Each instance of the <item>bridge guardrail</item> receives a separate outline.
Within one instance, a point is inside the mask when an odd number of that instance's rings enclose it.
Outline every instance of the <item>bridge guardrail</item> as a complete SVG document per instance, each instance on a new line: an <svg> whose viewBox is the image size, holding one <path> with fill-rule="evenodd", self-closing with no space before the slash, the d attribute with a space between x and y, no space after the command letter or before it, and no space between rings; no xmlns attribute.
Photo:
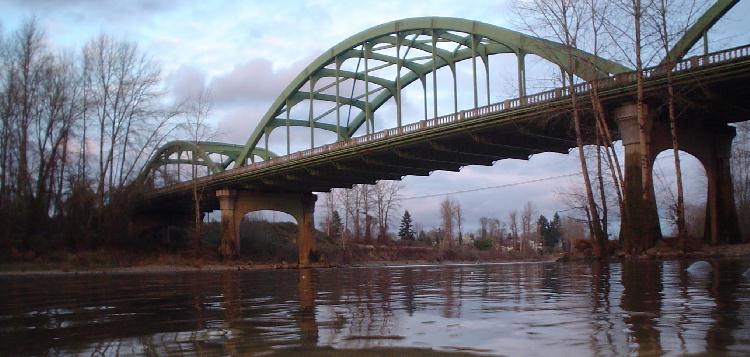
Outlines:
<svg viewBox="0 0 750 357"><path fill-rule="evenodd" d="M491 114L496 114L526 106L549 102L570 97L570 87L564 87L541 92L480 107L448 114L410 124L397 128L386 129L378 132L301 151L221 172L197 178L198 185L212 180L261 169L277 164L289 162L384 139L413 133L422 130ZM674 64L671 69L673 73L682 73L705 67L732 61L750 56L750 44L703 55L690 57ZM625 84L631 84L636 81L635 71L618 74L597 80L597 89L608 89ZM643 74L644 79L650 79L664 74L664 66L657 66L644 69ZM157 189L156 193L180 190L181 186L192 187L193 182L189 181ZM593 86L590 82L575 84L572 89L578 94L587 94Z"/></svg>

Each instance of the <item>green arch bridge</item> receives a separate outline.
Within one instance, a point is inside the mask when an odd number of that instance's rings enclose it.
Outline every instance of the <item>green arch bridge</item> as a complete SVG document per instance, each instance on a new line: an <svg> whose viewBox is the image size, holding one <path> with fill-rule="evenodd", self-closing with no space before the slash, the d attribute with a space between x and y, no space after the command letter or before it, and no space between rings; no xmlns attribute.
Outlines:
<svg viewBox="0 0 750 357"><path fill-rule="evenodd" d="M427 175L436 170L458 171L464 165L491 165L499 159L528 159L531 155L544 152L566 153L577 144L570 128L571 100L568 86L534 94L526 93L525 56L533 55L566 69L572 54L573 74L583 82L573 87L581 99L584 125L595 126L589 93L595 82L614 140L622 140L625 147L625 206L629 216L643 219L622 225L621 232L635 251L647 249L661 236L655 202L641 197L640 141L635 113L635 73L625 66L560 44L484 23L454 18L427 17L402 20L383 24L350 37L319 56L288 85L265 114L244 145L209 142L176 141L165 144L148 160L137 181L151 188L142 209L155 221L164 222L189 216L193 191L198 190L205 199L201 200L202 210L222 209L222 256L231 257L239 253L239 222L247 212L268 209L292 214L300 225L298 242L300 266L309 264L309 252L315 249L312 237L315 193L358 184L371 184L383 179L398 180L407 175ZM708 184L706 239L711 242L739 242L740 238L728 160L734 129L729 123L748 120L750 106L746 99L750 93L750 45L683 59L684 55L736 1L717 1L671 50L675 88L680 97L678 129L681 148L697 157L707 170ZM659 152L672 147L666 113L665 66L644 69L652 164ZM491 72L489 55L514 54L516 59L518 98L493 103L490 94ZM402 89L415 82L423 93L423 118L402 118ZM458 62L470 61L473 108L458 110ZM309 149L293 152L291 129L297 127L309 128ZM394 127L376 131L377 110L395 107L395 114L385 116L386 123L395 123ZM443 68L449 69L453 83L448 89L439 88L436 72ZM272 133L286 143L285 153L276 153L269 149ZM181 177L182 166L200 165L200 177ZM446 103L454 105L447 115L435 116Z"/></svg>

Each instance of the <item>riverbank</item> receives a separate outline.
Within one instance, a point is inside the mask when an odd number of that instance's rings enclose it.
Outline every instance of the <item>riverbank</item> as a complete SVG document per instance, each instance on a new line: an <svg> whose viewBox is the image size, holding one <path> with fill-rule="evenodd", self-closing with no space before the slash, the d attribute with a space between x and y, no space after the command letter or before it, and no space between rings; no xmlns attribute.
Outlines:
<svg viewBox="0 0 750 357"><path fill-rule="evenodd" d="M296 269L296 247L293 255L284 250L281 254L266 254L262 256L244 255L230 261L224 261L219 258L215 247L205 246L198 255L191 251L151 253L140 253L121 250L105 249L76 252L59 252L43 256L26 256L18 254L15 260L0 264L0 274L52 274L113 273L214 271L276 269ZM429 246L393 244L389 245L349 244L346 249L326 242L319 242L316 256L312 267L324 268L337 267L364 267L394 265L427 264L437 264L450 262L471 263L482 262L551 261L559 258L562 254L525 255L497 250L479 250L472 246L456 247L441 249Z"/></svg>
<svg viewBox="0 0 750 357"><path fill-rule="evenodd" d="M195 266L173 265L152 265L74 270L64 269L27 270L23 269L12 269L16 267L5 265L0 265L0 276L40 276L73 275L122 274L161 273L208 272L241 271L291 269L298 269L297 264L250 264L239 262L220 263ZM557 256L546 259L495 261L445 261L441 262L429 261L392 261L368 262L360 264L346 265L324 264L312 264L309 268L366 268L389 267L420 266L439 266L462 265L527 263L552 262L558 261Z"/></svg>
<svg viewBox="0 0 750 357"><path fill-rule="evenodd" d="M35 275L119 274L154 273L208 272L285 269L298 269L298 264L284 261L278 262L256 262L245 259L240 259L223 262L211 256L198 258L176 254L164 254L142 258L120 252L104 251L96 251L77 254L69 254L61 261L52 261L41 258L30 261L0 264L0 276ZM437 251L429 256L408 254L409 258L404 258L397 254L393 254L394 249L385 249L389 254L367 254L357 254L356 259L345 259L345 261L323 261L311 264L311 268L349 268L424 265L436 265L535 262L554 262L564 255L559 253L521 257L507 254L481 255Z"/></svg>
<svg viewBox="0 0 750 357"><path fill-rule="evenodd" d="M60 262L44 261L20 262L0 264L0 276L104 274L176 273L189 272L211 272L282 269L298 269L297 264L284 262L272 263L260 263L247 260L237 260L222 262L212 257L204 258L187 257L177 254L161 254L157 256L138 258L119 252L89 252L78 255L71 255L65 260ZM473 256L469 259L443 259L439 257L427 259L377 259L378 255L369 260L357 260L357 262L320 262L312 264L311 268L349 268L424 265L434 266L443 265L469 264L582 261L594 259L590 255L579 253L554 253L525 257L520 257L511 255ZM612 259L629 259L627 258L666 260L679 259L700 259L742 257L750 257L750 244L707 246L687 252L683 252L666 244L662 244L648 250L645 254L638 256L627 256L618 251L613 255Z"/></svg>
<svg viewBox="0 0 750 357"><path fill-rule="evenodd" d="M699 248L683 252L678 249L667 244L659 245L646 251L645 256L655 258L709 258L732 257L750 256L750 243L744 244L723 245L713 246L703 246Z"/></svg>

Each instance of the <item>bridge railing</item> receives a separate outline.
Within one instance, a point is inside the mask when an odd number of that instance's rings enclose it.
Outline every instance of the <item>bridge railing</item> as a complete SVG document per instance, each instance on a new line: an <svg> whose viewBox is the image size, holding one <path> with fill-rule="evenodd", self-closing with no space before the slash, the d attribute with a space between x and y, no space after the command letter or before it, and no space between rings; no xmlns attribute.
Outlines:
<svg viewBox="0 0 750 357"><path fill-rule="evenodd" d="M564 87L541 92L527 96L508 100L472 109L457 112L374 133L297 152L206 176L197 179L199 185L210 181L269 167L278 164L302 159L398 136L414 133L418 131L493 114L497 114L523 107L568 98L570 94L570 87ZM750 45L745 45L699 56L693 56L678 62L672 68L672 72L676 74L746 58L750 56ZM636 72L632 71L596 80L597 89L607 89L636 82ZM649 79L662 76L665 70L663 66L657 66L642 70L644 79ZM574 85L573 90L578 94L587 94L592 88L592 83L587 82ZM184 182L175 185L163 188L164 191L180 190L183 185L191 188L192 182Z"/></svg>

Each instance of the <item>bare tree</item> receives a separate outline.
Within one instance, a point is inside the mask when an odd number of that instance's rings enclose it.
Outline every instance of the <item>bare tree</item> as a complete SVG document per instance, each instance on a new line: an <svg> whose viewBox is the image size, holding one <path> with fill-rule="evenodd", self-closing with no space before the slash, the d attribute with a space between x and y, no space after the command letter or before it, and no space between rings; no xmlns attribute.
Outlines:
<svg viewBox="0 0 750 357"><path fill-rule="evenodd" d="M365 244L372 244L372 239L371 230L372 218L370 214L371 202L369 193L371 189L369 185L358 185L356 194L359 209L356 213L357 219L355 222L357 226L361 226L360 222L364 222L364 232L363 232ZM364 221L359 221L361 216ZM358 230L358 236L360 233Z"/></svg>
<svg viewBox="0 0 750 357"><path fill-rule="evenodd" d="M455 202L450 196L446 196L440 204L440 208L441 226L443 234L442 241L443 239L443 247L453 248L453 234L455 218Z"/></svg>
<svg viewBox="0 0 750 357"><path fill-rule="evenodd" d="M14 229L23 243L23 249L29 249L28 237L37 234L45 234L45 228L50 227L49 215L61 215L65 183L68 170L68 149L78 115L79 86L72 58L63 54L54 56L46 46L43 32L37 25L35 19L26 22L8 41L4 41L0 54L2 69L0 76L2 98L0 102L2 161L0 184L0 205L3 209L4 218L14 220L5 223L6 233Z"/></svg>
<svg viewBox="0 0 750 357"><path fill-rule="evenodd" d="M323 203L325 211L325 217L323 222L321 222L322 227L326 234L326 235L330 237L332 233L333 217L333 213L336 209L336 195L335 190L332 189L329 193L324 194L324 198Z"/></svg>
<svg viewBox="0 0 750 357"><path fill-rule="evenodd" d="M480 228L477 234L481 240L490 239L492 242L494 248L504 237L504 229L503 224L498 218L481 217L479 220L480 224Z"/></svg>
<svg viewBox="0 0 750 357"><path fill-rule="evenodd" d="M664 56L663 65L667 80L667 103L676 178L676 187L677 191L675 212L678 238L680 249L685 249L687 230L685 218L685 208L682 172L679 151L679 141L677 127L677 115L675 107L675 98L673 69L679 58L672 58L673 54L671 53L673 42L687 30L690 20L694 15L694 11L698 8L695 0L683 1L659 0L651 24L656 30ZM682 26L679 21L674 20L673 12L683 12L687 19Z"/></svg>
<svg viewBox="0 0 750 357"><path fill-rule="evenodd" d="M634 23L634 50L636 82L636 106L640 148L641 156L640 162L641 170L641 193L643 202L653 202L654 198L652 194L653 177L650 163L651 155L651 148L649 136L651 124L645 110L644 91L643 60L642 25L643 9L641 0L631 0L632 4L631 11L632 20ZM631 253L640 253L637 251L631 251Z"/></svg>
<svg viewBox="0 0 750 357"><path fill-rule="evenodd" d="M352 233L350 230L350 224L352 221L352 217L356 215L352 214L354 210L354 201L352 191L354 190L348 189L342 189L340 190L336 190L336 198L342 207L344 212L343 227L342 238L341 240L342 244L342 248L346 248L346 241L352 237Z"/></svg>
<svg viewBox="0 0 750 357"><path fill-rule="evenodd" d="M460 202L456 201L454 201L453 212L458 232L458 237L459 245L463 245L463 238L462 227L463 217L462 208Z"/></svg>
<svg viewBox="0 0 750 357"><path fill-rule="evenodd" d="M621 213L626 213L623 206L622 189L623 176L620 167L618 155L613 145L613 138L606 120L606 112L599 95L599 83L598 74L594 72L596 67L592 65L592 75L590 96L596 123L595 129L596 135L596 164L597 182L601 212L601 224L603 236L608 239L608 232L609 212L602 165L602 147L604 151L613 186L617 199L618 208ZM601 43L599 36L608 17L613 15L610 9L610 1L589 0L588 5L590 13L590 38L592 53L597 57L600 52Z"/></svg>
<svg viewBox="0 0 750 357"><path fill-rule="evenodd" d="M596 148L597 178L598 180L597 185L599 192L599 196L601 211L601 224L603 233L605 237L608 237L608 211L607 196L605 190L605 185L603 176L602 159L602 147L603 135L597 127L597 144Z"/></svg>
<svg viewBox="0 0 750 357"><path fill-rule="evenodd" d="M400 181L394 181L380 180L372 188L370 192L372 196L372 201L374 205L378 227L379 228L378 241L381 245L387 243L387 233L391 217L390 214L399 207L399 193L402 187L403 187Z"/></svg>
<svg viewBox="0 0 750 357"><path fill-rule="evenodd" d="M480 228L477 235L479 236L479 238L483 240L488 238L489 231L489 227L491 218L482 216L484 217L480 217L479 221L480 225Z"/></svg>
<svg viewBox="0 0 750 357"><path fill-rule="evenodd" d="M15 90L11 94L16 103L14 120L15 120L15 136L14 141L17 146L17 172L15 188L22 201L30 199L33 195L31 186L32 182L30 172L28 155L30 150L30 131L34 115L41 100L38 94L43 81L46 67L50 58L45 52L43 42L44 35L38 27L35 19L31 19L25 23L17 33L11 55L12 80L16 82Z"/></svg>
<svg viewBox="0 0 750 357"><path fill-rule="evenodd" d="M525 252L528 247L530 243L534 241L534 234L535 230L532 226L535 220L532 218L536 216L536 210L534 206L531 202L527 202L524 206L521 212L521 230L522 228L521 238L523 242L521 251Z"/></svg>
<svg viewBox="0 0 750 357"><path fill-rule="evenodd" d="M532 29L540 25L552 32L555 39L564 45L567 50L567 62L564 69L568 91L571 99L572 115L579 155L579 159L582 171L588 206L592 216L592 234L595 238L595 253L599 258L605 254L607 241L602 230L594 197L583 145L583 141L578 94L575 89L575 79L574 75L576 67L575 58L572 50L577 47L580 34L583 30L583 22L586 21L585 6L582 1L568 0L531 0L532 9L525 8L524 12L537 14L528 20L539 22L530 26Z"/></svg>
<svg viewBox="0 0 750 357"><path fill-rule="evenodd" d="M78 239L82 235L108 238L115 234L124 239L128 232L126 220L121 219L130 207L128 199L133 190L123 186L164 138L169 121L175 114L163 104L158 65L141 53L133 43L112 40L104 34L89 42L80 56L72 51L54 51L47 46L44 34L34 19L29 19L10 36L0 35L0 212L3 238L14 236L22 238L16 248L32 250L28 237L65 237L72 246L89 242L88 238ZM96 195L91 194L88 165L92 147L101 152L97 158L100 170L94 170ZM104 226L105 210L112 219ZM124 200L113 201L112 191Z"/></svg>
<svg viewBox="0 0 750 357"><path fill-rule="evenodd" d="M358 241L362 239L363 229L364 228L365 241L368 244L372 242L368 241L369 235L368 236L370 218L368 218L371 205L371 201L369 198L370 187L367 185L355 185L350 189L345 189L340 196L343 202L346 217L345 222L345 232L351 226L351 232L352 238Z"/></svg>
<svg viewBox="0 0 750 357"><path fill-rule="evenodd" d="M591 90L590 95L596 123L598 147L604 146L607 163L617 199L618 206L620 210L621 214L626 214L623 204L624 204L622 194L624 180L617 152L614 147L613 142L613 137L609 129L606 118L606 112L599 95L598 81L598 77L596 73L592 73ZM609 17L614 15L610 10L609 1L589 0L590 12L592 53L596 56L600 54L601 42L598 37L605 25L606 21ZM600 153L598 151L597 156L597 176L599 179L600 195L603 195L602 189L604 184L602 178ZM608 221L606 209L603 209L603 215L602 222L604 235L608 237L606 221ZM601 201L606 205L606 199L602 196ZM592 71L597 67L592 66Z"/></svg>
<svg viewBox="0 0 750 357"><path fill-rule="evenodd" d="M518 220L517 215L518 217L518 212L515 210L511 210L508 214L508 218L510 233L514 241L519 242L519 238Z"/></svg>
<svg viewBox="0 0 750 357"><path fill-rule="evenodd" d="M568 250L576 240L584 240L588 237L586 237L587 226L585 222L579 219L572 217L566 216L562 218L561 231L563 239L567 243L566 245Z"/></svg>
<svg viewBox="0 0 750 357"><path fill-rule="evenodd" d="M674 157L674 161L676 176L677 199L676 216L676 221L678 229L679 249L685 249L686 245L686 233L684 198L681 166L679 154L679 146L677 130L673 77L672 70L676 59L670 58L671 43L669 29L667 22L667 7L666 0L659 0L658 11L660 15L660 30L659 32L665 55L665 61L664 66L667 77L667 95L668 112Z"/></svg>
<svg viewBox="0 0 750 357"><path fill-rule="evenodd" d="M160 69L158 65L139 51L136 44L117 40L102 34L87 43L83 51L84 57L87 83L88 107L96 123L90 126L95 128L98 142L98 156L97 189L100 207L104 205L107 192L127 181L129 171L128 166L133 166L138 158L129 158L127 154L132 150L140 153L143 142L137 142L138 135L144 135L154 141L152 133L157 132L149 120L159 116L157 103L161 95L157 88L160 83Z"/></svg>
<svg viewBox="0 0 750 357"><path fill-rule="evenodd" d="M197 178L199 177L199 167L200 163L198 159L202 153L197 152L201 141L207 140L213 135L210 127L207 121L212 105L212 97L210 89L206 88L202 88L185 102L188 103L185 115L185 120L182 125L183 129L187 132L193 144L194 150L190 153L191 163L191 187L193 202L194 217L193 240L193 245L194 253L198 256L202 247L202 230L203 218L201 208L201 199L203 195L203 187L199 185Z"/></svg>

